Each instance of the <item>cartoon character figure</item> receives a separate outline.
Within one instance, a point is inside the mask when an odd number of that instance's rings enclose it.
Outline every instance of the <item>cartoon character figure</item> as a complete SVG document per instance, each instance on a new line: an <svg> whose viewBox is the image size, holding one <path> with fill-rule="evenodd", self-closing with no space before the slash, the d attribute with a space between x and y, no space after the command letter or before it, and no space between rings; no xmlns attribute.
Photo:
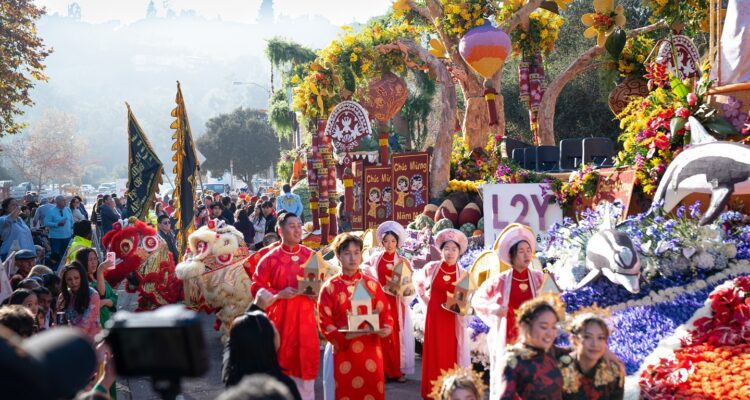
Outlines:
<svg viewBox="0 0 750 400"><path fill-rule="evenodd" d="M363 207L362 202L362 189L361 184L358 180L354 182L353 191L354 203L353 210L356 212L361 211Z"/></svg>
<svg viewBox="0 0 750 400"><path fill-rule="evenodd" d="M423 180L422 176L416 173L411 179L411 188L415 201L415 206L421 206L425 204L424 198L422 192L424 191Z"/></svg>
<svg viewBox="0 0 750 400"><path fill-rule="evenodd" d="M368 206L368 216L375 218L376 216L377 208L380 203L380 190L377 188L372 188L369 193Z"/></svg>
<svg viewBox="0 0 750 400"><path fill-rule="evenodd" d="M138 301L136 311L144 311L154 309L160 306L181 301L183 296L182 284L177 277L175 271L175 261L165 242L158 237L156 230L142 221L133 219L116 222L113 226L113 230L104 235L102 242L107 252L114 252L116 256L115 268L105 271L105 278L112 287L116 287L127 278L125 287L128 292L138 294Z"/></svg>
<svg viewBox="0 0 750 400"><path fill-rule="evenodd" d="M389 187L383 189L382 194L382 204L384 205L385 209L385 216L386 218L390 218L392 214L392 207L393 209L392 200L392 189Z"/></svg>
<svg viewBox="0 0 750 400"><path fill-rule="evenodd" d="M400 207L404 207L405 198L409 191L409 179L405 176L400 176L397 180L396 190L397 198L395 204Z"/></svg>
<svg viewBox="0 0 750 400"><path fill-rule="evenodd" d="M192 308L208 312L216 312L217 321L216 329L220 330L224 341L228 340L229 330L233 320L244 312L253 301L250 291L251 282L249 274L254 272L248 249L245 245L242 234L235 228L219 220L211 220L205 225L189 235L189 248L183 260L176 268L177 277L185 282L185 304Z"/></svg>

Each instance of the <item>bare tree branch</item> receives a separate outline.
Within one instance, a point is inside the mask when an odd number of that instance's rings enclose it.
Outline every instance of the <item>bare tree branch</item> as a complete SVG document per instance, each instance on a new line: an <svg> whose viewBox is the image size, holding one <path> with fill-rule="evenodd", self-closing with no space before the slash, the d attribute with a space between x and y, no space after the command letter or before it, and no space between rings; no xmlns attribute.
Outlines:
<svg viewBox="0 0 750 400"><path fill-rule="evenodd" d="M543 1L541 0L531 0L517 11L507 20L501 25L501 29L508 34L509 34L517 28L519 24L528 19L529 15L539 7Z"/></svg>
<svg viewBox="0 0 750 400"><path fill-rule="evenodd" d="M556 141L554 133L554 117L557 100L561 92L566 85L577 76L588 69L600 66L603 63L594 63L605 51L604 47L593 46L575 60L549 84L542 98L539 109L539 134L540 144L545 145L555 145ZM668 27L668 24L663 20L653 24L631 30L627 32L627 37L632 37L655 30Z"/></svg>

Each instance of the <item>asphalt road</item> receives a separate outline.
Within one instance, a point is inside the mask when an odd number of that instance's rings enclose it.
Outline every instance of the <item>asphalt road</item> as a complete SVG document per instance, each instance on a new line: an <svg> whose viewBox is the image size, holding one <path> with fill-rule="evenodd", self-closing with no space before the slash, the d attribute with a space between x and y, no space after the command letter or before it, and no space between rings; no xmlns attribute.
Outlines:
<svg viewBox="0 0 750 400"><path fill-rule="evenodd" d="M210 368L207 374L201 378L185 380L182 384L183 399L214 399L223 391L224 387L221 381L221 364L223 348L221 342L219 333L213 329L214 319L213 315L201 314L202 327L209 349L209 356ZM146 378L122 378L117 381L118 389L118 400L147 400L160 398L152 389L150 380ZM407 382L403 383L386 383L386 398L398 400L415 400L420 399L421 358L417 357L416 373L407 377ZM118 308L130 310L134 309L136 300L135 295L127 293L123 290L118 290ZM323 400L321 375L316 379L316 396L317 400Z"/></svg>

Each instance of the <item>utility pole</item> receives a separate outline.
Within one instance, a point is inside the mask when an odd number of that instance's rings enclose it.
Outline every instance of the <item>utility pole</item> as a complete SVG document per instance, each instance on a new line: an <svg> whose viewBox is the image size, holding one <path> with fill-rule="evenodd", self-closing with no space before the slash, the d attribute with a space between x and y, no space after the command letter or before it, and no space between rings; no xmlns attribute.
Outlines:
<svg viewBox="0 0 750 400"><path fill-rule="evenodd" d="M230 191L233 191L234 189L234 180L233 165L233 161L234 160L230 159Z"/></svg>

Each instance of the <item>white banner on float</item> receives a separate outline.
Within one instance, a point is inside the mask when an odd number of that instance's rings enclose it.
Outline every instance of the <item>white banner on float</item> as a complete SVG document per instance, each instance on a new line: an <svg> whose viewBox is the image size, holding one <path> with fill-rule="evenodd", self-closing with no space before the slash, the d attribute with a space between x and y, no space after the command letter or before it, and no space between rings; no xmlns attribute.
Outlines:
<svg viewBox="0 0 750 400"><path fill-rule="evenodd" d="M519 223L530 226L536 235L537 249L545 248L548 239L547 231L553 224L562 222L563 214L561 207L555 203L550 203L554 196L548 184L531 184L488 184L482 185L483 201L484 228L485 248L491 248L500 232L511 223Z"/></svg>

